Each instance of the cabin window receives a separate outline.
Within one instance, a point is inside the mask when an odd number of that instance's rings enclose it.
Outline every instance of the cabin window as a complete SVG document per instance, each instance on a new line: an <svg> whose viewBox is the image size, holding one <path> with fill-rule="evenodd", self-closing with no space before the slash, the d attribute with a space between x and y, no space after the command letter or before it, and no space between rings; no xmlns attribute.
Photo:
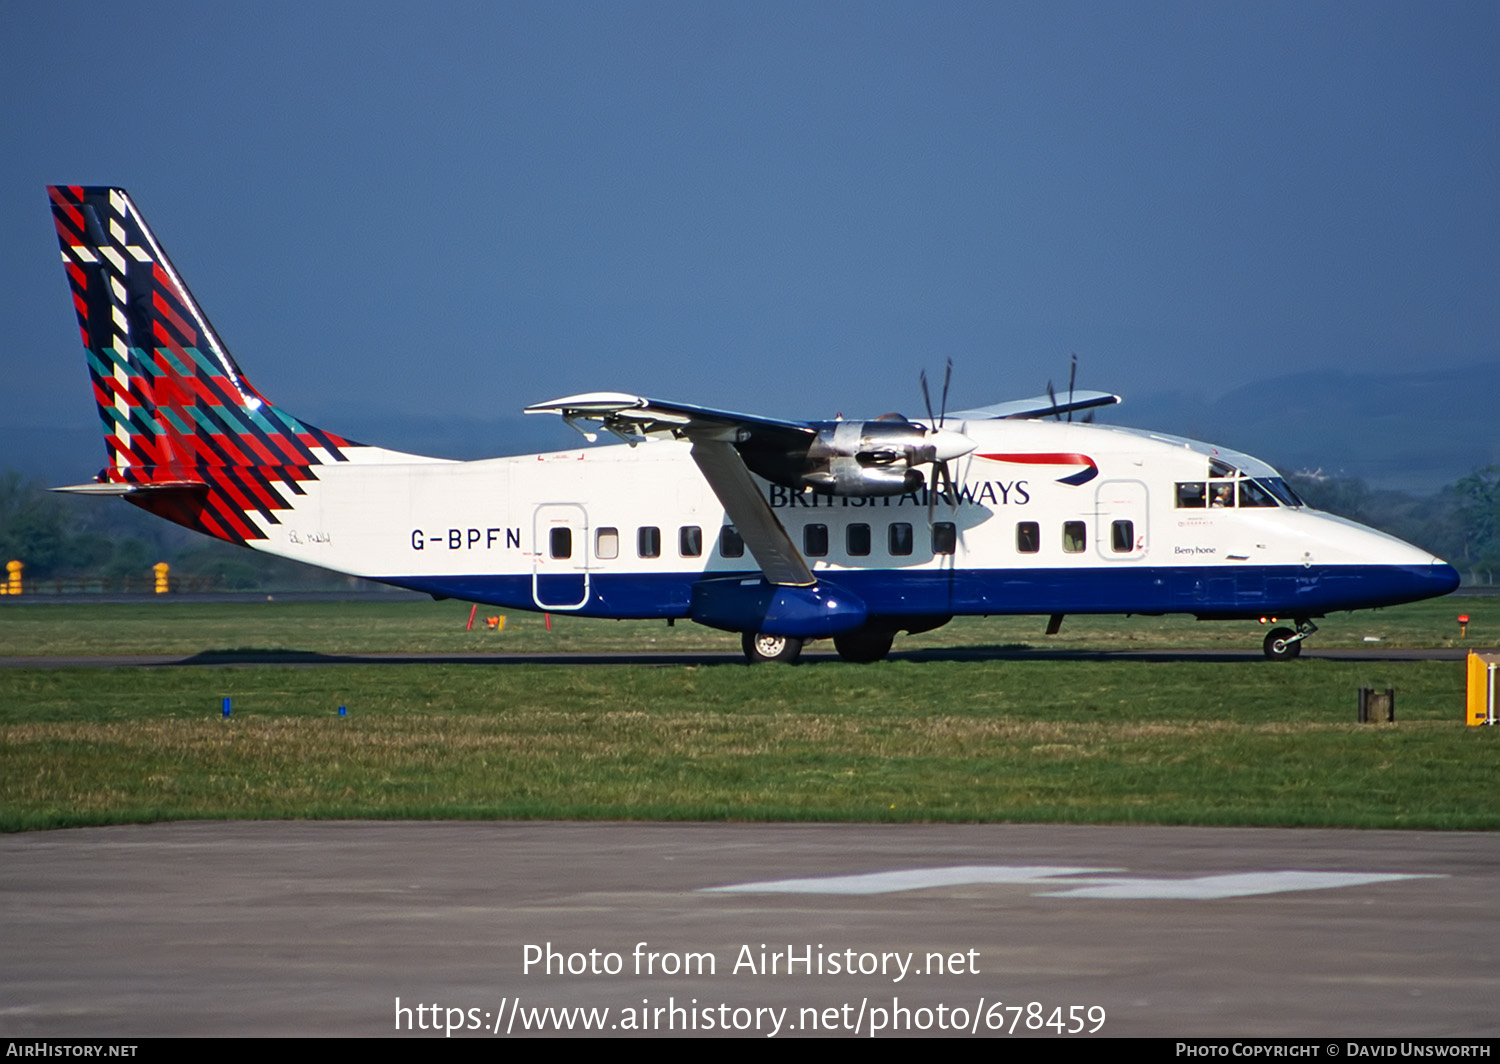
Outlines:
<svg viewBox="0 0 1500 1064"><path fill-rule="evenodd" d="M1205 485L1201 482L1181 482L1176 484L1176 504L1178 508L1206 508L1206 498Z"/></svg>
<svg viewBox="0 0 1500 1064"><path fill-rule="evenodd" d="M1062 540L1064 553L1079 553L1084 551L1086 547L1086 534L1085 523L1081 521L1069 521L1064 523Z"/></svg>
<svg viewBox="0 0 1500 1064"><path fill-rule="evenodd" d="M549 555L555 559L567 559L572 557L572 530L567 527L554 527L550 529L549 540Z"/></svg>
<svg viewBox="0 0 1500 1064"><path fill-rule="evenodd" d="M618 557L619 549L619 536L617 528L611 527L602 527L596 530L595 556L602 560L614 559Z"/></svg>
<svg viewBox="0 0 1500 1064"><path fill-rule="evenodd" d="M889 530L889 553L894 556L907 556L912 554L914 541L912 524L904 522L891 523Z"/></svg>
<svg viewBox="0 0 1500 1064"><path fill-rule="evenodd" d="M642 558L658 558L661 553L661 543L660 528L653 526L643 526L638 529L638 555Z"/></svg>
<svg viewBox="0 0 1500 1064"><path fill-rule="evenodd" d="M951 522L939 522L933 525L932 534L932 550L935 555L953 555L956 551L956 525Z"/></svg>
<svg viewBox="0 0 1500 1064"><path fill-rule="evenodd" d="M1038 553L1040 546L1039 525L1035 522L1019 522L1016 527L1016 544L1018 553Z"/></svg>
<svg viewBox="0 0 1500 1064"><path fill-rule="evenodd" d="M827 525L819 523L805 526L804 531L804 553L810 557L823 557L827 555L829 542Z"/></svg>
<svg viewBox="0 0 1500 1064"><path fill-rule="evenodd" d="M1112 550L1117 553L1131 553L1134 549L1134 540L1133 521L1127 520L1115 520L1111 526L1111 542Z"/></svg>
<svg viewBox="0 0 1500 1064"><path fill-rule="evenodd" d="M701 528L697 526L682 526L679 531L679 552L682 557L698 557L702 555L703 547L703 540Z"/></svg>
<svg viewBox="0 0 1500 1064"><path fill-rule="evenodd" d="M726 558L739 558L744 555L745 547L743 539L734 527L726 525L721 530L719 547L721 555Z"/></svg>
<svg viewBox="0 0 1500 1064"><path fill-rule="evenodd" d="M860 557L869 555L871 551L871 530L869 525L864 523L853 523L848 526L846 536L847 553L851 556Z"/></svg>

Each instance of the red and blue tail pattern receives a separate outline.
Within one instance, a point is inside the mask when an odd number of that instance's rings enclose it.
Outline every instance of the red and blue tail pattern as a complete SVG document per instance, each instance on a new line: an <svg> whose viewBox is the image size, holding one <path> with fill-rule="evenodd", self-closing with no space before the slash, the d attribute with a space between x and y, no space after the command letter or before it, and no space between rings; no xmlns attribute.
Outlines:
<svg viewBox="0 0 1500 1064"><path fill-rule="evenodd" d="M105 187L53 186L48 191L106 441L108 464L98 477L101 484L115 485L135 504L211 536L242 544L267 538L266 526L279 524L278 511L290 510L319 465L348 461L347 449L361 446L298 421L263 398L242 374L124 190Z"/></svg>

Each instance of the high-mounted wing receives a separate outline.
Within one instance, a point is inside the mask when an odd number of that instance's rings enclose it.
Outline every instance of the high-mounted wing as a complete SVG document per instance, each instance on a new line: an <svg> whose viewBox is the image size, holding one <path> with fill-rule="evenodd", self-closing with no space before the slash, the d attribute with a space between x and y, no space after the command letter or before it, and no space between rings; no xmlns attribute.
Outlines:
<svg viewBox="0 0 1500 1064"><path fill-rule="evenodd" d="M621 393L587 393L526 407L525 413L555 413L591 440L596 436L581 423L594 422L632 445L656 434L692 441L692 456L770 584L804 587L817 583L809 568L752 477L741 449L749 447L764 454L805 454L816 440L817 430L813 425L713 410L688 404L664 402Z"/></svg>
<svg viewBox="0 0 1500 1064"><path fill-rule="evenodd" d="M1034 398L1004 402L985 407L954 412L947 415L952 420L1032 419L1057 416L1088 409L1111 405L1121 402L1121 397L1111 393L1092 391L1076 391L1067 402L1050 395L1043 395Z"/></svg>
<svg viewBox="0 0 1500 1064"><path fill-rule="evenodd" d="M529 406L523 412L530 414L557 414L592 441L596 436L579 423L592 421L627 442L636 443L651 435L665 435L695 440L713 440L741 444L756 440L762 444L790 447L807 446L816 434L816 428L811 423L786 421L613 392L598 392L576 395Z"/></svg>

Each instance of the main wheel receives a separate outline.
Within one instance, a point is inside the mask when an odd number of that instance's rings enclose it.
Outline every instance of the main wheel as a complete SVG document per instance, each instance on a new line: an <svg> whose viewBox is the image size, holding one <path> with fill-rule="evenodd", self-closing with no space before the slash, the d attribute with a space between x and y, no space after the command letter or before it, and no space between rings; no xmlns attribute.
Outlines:
<svg viewBox="0 0 1500 1064"><path fill-rule="evenodd" d="M835 636L833 640L836 651L844 661L854 663L873 663L884 659L892 647L894 632L856 632Z"/></svg>
<svg viewBox="0 0 1500 1064"><path fill-rule="evenodd" d="M1302 648L1302 640L1291 640L1296 633L1291 629L1285 628L1277 628L1269 632L1265 639L1263 646L1265 655L1268 659L1276 661L1294 659L1299 656Z"/></svg>
<svg viewBox="0 0 1500 1064"><path fill-rule="evenodd" d="M742 636L742 648L748 663L776 662L784 664L795 664L800 656L803 642L800 638L758 633L745 632Z"/></svg>

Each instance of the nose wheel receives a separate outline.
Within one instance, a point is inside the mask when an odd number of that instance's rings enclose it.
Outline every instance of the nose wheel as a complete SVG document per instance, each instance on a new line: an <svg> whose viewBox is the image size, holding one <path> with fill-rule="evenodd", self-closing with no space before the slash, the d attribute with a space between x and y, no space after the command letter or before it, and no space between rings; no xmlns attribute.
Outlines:
<svg viewBox="0 0 1500 1064"><path fill-rule="evenodd" d="M800 638L760 633L745 632L742 636L742 648L748 663L752 665L765 662L775 662L785 664L794 664L799 659L803 644Z"/></svg>
<svg viewBox="0 0 1500 1064"><path fill-rule="evenodd" d="M1310 620L1298 620L1296 631L1284 627L1276 628L1269 632L1263 643L1263 650L1267 659L1275 661L1291 660L1299 657L1302 649L1302 641L1318 629Z"/></svg>

